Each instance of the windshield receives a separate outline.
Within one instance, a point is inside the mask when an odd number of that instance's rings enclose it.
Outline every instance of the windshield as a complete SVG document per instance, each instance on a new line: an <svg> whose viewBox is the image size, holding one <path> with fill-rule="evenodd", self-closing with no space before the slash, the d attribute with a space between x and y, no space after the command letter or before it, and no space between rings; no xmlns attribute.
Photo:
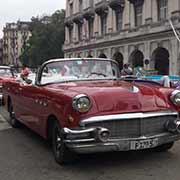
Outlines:
<svg viewBox="0 0 180 180"><path fill-rule="evenodd" d="M56 61L49 63L44 67L41 78L41 84L51 83L55 82L64 81L88 80L93 79L104 79L117 78L119 75L119 73L117 65L113 61L107 60L96 60L93 59L89 60L72 60Z"/></svg>
<svg viewBox="0 0 180 180"><path fill-rule="evenodd" d="M11 77L12 75L11 70L9 69L4 68L0 68L0 77Z"/></svg>

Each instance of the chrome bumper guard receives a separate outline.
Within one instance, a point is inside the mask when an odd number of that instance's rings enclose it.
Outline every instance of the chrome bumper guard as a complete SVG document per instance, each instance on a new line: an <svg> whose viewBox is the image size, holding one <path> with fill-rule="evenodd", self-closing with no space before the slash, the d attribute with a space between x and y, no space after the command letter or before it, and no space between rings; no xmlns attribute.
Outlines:
<svg viewBox="0 0 180 180"><path fill-rule="evenodd" d="M175 133L170 132L166 132L161 134L157 134L152 136L144 136L136 138L123 138L125 139L119 138L108 138L110 137L110 133L108 129L100 127L96 127L98 128L91 128L76 130L65 128L62 129L62 133L64 134L64 142L69 149L77 153L82 153L82 154L99 152L118 151L127 151L134 150L136 149L132 149L131 144L133 142L139 141L143 141L155 139L159 141L158 142L154 147L164 144L176 141L180 139L180 133L178 132L173 132Z"/></svg>

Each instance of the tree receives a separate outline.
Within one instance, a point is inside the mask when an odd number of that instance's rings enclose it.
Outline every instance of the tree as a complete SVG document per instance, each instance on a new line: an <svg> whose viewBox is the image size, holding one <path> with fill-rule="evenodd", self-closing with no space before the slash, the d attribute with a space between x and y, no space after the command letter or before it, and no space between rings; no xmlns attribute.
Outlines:
<svg viewBox="0 0 180 180"><path fill-rule="evenodd" d="M63 47L65 36L64 24L65 14L65 10L59 10L50 16L44 16L40 18L38 17L32 17L31 22L30 29L32 33L32 35L28 41L25 49L20 58L22 63L24 63L29 66L32 67L37 67L47 60L55 58L63 58L64 56Z"/></svg>

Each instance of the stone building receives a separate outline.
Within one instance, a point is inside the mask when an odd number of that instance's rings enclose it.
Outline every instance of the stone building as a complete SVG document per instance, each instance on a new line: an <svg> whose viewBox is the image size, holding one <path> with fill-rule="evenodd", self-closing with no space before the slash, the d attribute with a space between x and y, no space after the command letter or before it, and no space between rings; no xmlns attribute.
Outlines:
<svg viewBox="0 0 180 180"><path fill-rule="evenodd" d="M3 30L3 63L6 64L12 64L16 66L18 66L20 62L19 63L19 58L25 47L26 47L27 41L31 35L31 33L29 29L29 22L25 22L19 21L16 23L7 23Z"/></svg>
<svg viewBox="0 0 180 180"><path fill-rule="evenodd" d="M180 71L180 48L179 43L174 35L171 27L169 21L170 18L176 28L180 28L180 0L67 0L66 5L66 17L65 22L66 36L64 48L65 53L65 57L105 57L115 59L119 64L120 70L124 63L131 63L133 67L138 65L143 66L148 70L155 70L160 74L178 74Z"/></svg>

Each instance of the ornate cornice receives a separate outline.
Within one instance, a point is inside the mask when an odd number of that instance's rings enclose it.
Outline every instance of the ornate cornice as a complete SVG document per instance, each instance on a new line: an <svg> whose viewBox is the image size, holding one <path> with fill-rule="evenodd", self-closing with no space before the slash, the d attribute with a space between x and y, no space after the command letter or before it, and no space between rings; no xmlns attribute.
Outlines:
<svg viewBox="0 0 180 180"><path fill-rule="evenodd" d="M100 2L95 5L95 10L96 14L98 14L100 16L108 14L108 5L107 1L102 1Z"/></svg>
<svg viewBox="0 0 180 180"><path fill-rule="evenodd" d="M87 19L85 20L90 20L94 19L95 13L95 11L91 10L89 11L87 11L83 13L83 18Z"/></svg>
<svg viewBox="0 0 180 180"><path fill-rule="evenodd" d="M84 20L83 22L83 15L78 13L78 14L73 17L73 22L77 24L83 24Z"/></svg>
<svg viewBox="0 0 180 180"><path fill-rule="evenodd" d="M125 0L110 0L109 2L109 6L114 10L118 11L122 11L125 5Z"/></svg>
<svg viewBox="0 0 180 180"><path fill-rule="evenodd" d="M67 18L64 23L66 27L71 28L73 28L73 23L72 19L68 18Z"/></svg>

